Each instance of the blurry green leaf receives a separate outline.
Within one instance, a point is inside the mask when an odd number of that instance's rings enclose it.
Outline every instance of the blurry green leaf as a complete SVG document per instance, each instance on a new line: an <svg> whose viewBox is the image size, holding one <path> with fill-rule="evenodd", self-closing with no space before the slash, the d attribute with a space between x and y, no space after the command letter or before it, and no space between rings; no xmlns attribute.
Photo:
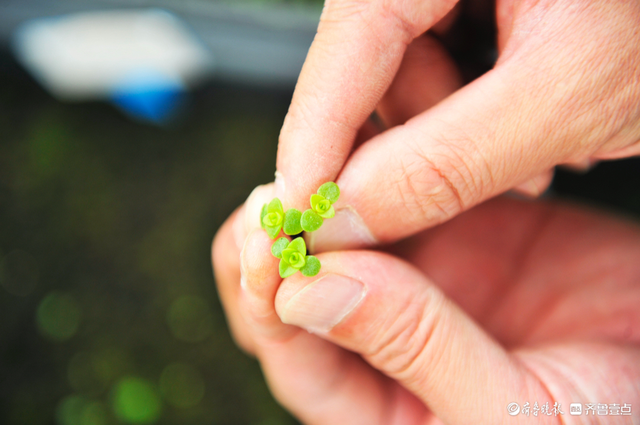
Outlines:
<svg viewBox="0 0 640 425"><path fill-rule="evenodd" d="M265 228L264 219L267 213L267 204L265 203L261 209L260 220L261 227L264 229Z"/></svg>
<svg viewBox="0 0 640 425"><path fill-rule="evenodd" d="M340 190L337 184L333 182L327 182L320 186L317 193L328 200L333 204L337 201L340 195Z"/></svg>
<svg viewBox="0 0 640 425"><path fill-rule="evenodd" d="M281 260L279 266L279 273L282 278L285 278L290 276L294 274L298 271L298 269L291 267L288 263L283 260Z"/></svg>
<svg viewBox="0 0 640 425"><path fill-rule="evenodd" d="M294 208L291 208L285 212L284 222L283 229L284 233L288 235L295 235L301 233L303 230L300 222L302 214L300 211Z"/></svg>
<svg viewBox="0 0 640 425"><path fill-rule="evenodd" d="M300 269L301 273L305 276L310 277L317 275L320 271L321 265L320 261L314 256L306 256L306 262L305 266Z"/></svg>
<svg viewBox="0 0 640 425"><path fill-rule="evenodd" d="M282 258L282 251L288 246L289 242L288 238L283 237L274 242L271 248L272 255L277 258Z"/></svg>
<svg viewBox="0 0 640 425"><path fill-rule="evenodd" d="M302 215L301 220L301 227L307 232L312 232L318 230L322 226L323 222L323 218L319 216L316 212L311 209L307 209Z"/></svg>
<svg viewBox="0 0 640 425"><path fill-rule="evenodd" d="M40 303L37 309L36 316L36 320L39 329L43 336L58 342L64 341L72 337L76 332L80 323L81 314L76 302L72 296L57 291L53 291L46 296Z"/></svg>
<svg viewBox="0 0 640 425"><path fill-rule="evenodd" d="M113 403L114 412L118 419L124 422L134 424L144 424L156 422L160 416L162 407L160 398L152 385L147 381L141 378L133 377L128 377L121 380L115 387Z"/></svg>

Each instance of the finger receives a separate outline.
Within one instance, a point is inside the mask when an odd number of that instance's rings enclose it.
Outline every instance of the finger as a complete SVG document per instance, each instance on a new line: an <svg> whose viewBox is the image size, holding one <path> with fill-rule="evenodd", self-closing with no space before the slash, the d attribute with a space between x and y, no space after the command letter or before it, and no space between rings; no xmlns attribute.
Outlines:
<svg viewBox="0 0 640 425"><path fill-rule="evenodd" d="M399 382L428 405L436 416L445 423L458 424L481 423L501 423L506 405L515 399L536 400L550 400L549 395L537 378L529 373L418 271L406 263L385 254L365 251L347 251L319 255L323 265L321 275L313 278L293 277L286 280L280 288L276 297L276 309L283 322L299 326L320 334L326 339L361 355L371 365Z"/></svg>
<svg viewBox="0 0 640 425"><path fill-rule="evenodd" d="M260 212L263 204L268 202L273 198L275 191L274 183L255 187L244 204L235 211L225 222L218 231L212 244L212 264L219 295L229 321L229 325L236 342L241 348L250 353L254 352L254 344L251 335L247 330L243 319L237 306L237 301L239 292L240 272L240 252L244 245L247 236L253 229L260 228Z"/></svg>
<svg viewBox="0 0 640 425"><path fill-rule="evenodd" d="M365 424L422 424L429 414L423 404L404 389L367 365L361 358L297 327L282 323L275 311L274 301L277 290L282 280L278 273L278 260L269 254L272 241L263 230L251 232L247 239L241 255L243 288L238 304L247 327L255 342L255 351L272 390L277 399L306 424L344 423Z"/></svg>
<svg viewBox="0 0 640 425"><path fill-rule="evenodd" d="M395 79L378 106L377 111L382 120L390 127L401 124L416 115L435 105L461 86L462 80L453 60L439 42L432 37L424 35L414 40L408 48L403 59ZM305 235L309 248L314 252L365 246L377 244L376 239L353 209L347 207L338 212L336 219L326 221L320 231Z"/></svg>
<svg viewBox="0 0 640 425"><path fill-rule="evenodd" d="M640 298L637 284L640 268L637 259L640 255L640 235L635 224L626 223L614 217L569 205L545 202L530 202L505 196L486 202L442 225L395 244L391 251L413 264L425 275L430 276L442 291L504 346L529 345L551 339L560 341L567 338L604 339L630 343L639 339L640 335L633 335L628 324L640 317L634 312ZM601 283L615 285L616 291L603 290Z"/></svg>
<svg viewBox="0 0 640 425"><path fill-rule="evenodd" d="M385 94L377 108L378 113L388 127L404 124L409 119L433 106L462 86L462 78L453 60L443 46L434 38L428 35L424 35L417 38L409 45L393 82Z"/></svg>
<svg viewBox="0 0 640 425"><path fill-rule="evenodd" d="M549 12L553 18L517 33L505 48L496 68L456 92L437 105L400 126L388 130L362 146L350 156L337 181L343 193L336 207L336 216L314 234L313 251L360 247L371 241L391 242L440 223L478 203L518 185L558 164L590 156L605 144L610 153L616 146L626 146L634 140L633 122L637 109L628 109L619 94L637 86L630 79L631 73L617 62L602 61L603 56L610 57L612 47L624 57L629 54L624 44L600 25L596 30L577 24L573 33L559 33L554 23L570 18L566 9L552 8ZM613 23L621 15L598 8L585 14L599 13L599 21ZM602 114L603 109L624 112L620 115ZM558 47L551 52L548 46L552 44ZM330 239L339 234L337 242Z"/></svg>
<svg viewBox="0 0 640 425"><path fill-rule="evenodd" d="M544 172L533 177L513 188L513 192L514 191L523 195L534 198L538 197L546 191L550 185L553 179L554 171L553 169Z"/></svg>
<svg viewBox="0 0 640 425"><path fill-rule="evenodd" d="M257 186L251 193L244 204L244 214L240 218L234 229L234 233L238 250L241 250L244 246L246 238L252 231L261 228L260 217L263 205L269 203L276 195L276 187L277 183L271 183L263 185Z"/></svg>
<svg viewBox="0 0 640 425"><path fill-rule="evenodd" d="M446 15L457 2L452 0L439 0L427 2L416 0L393 2L378 0L365 2L354 0L338 0L326 2L317 32L300 75L290 108L284 123L280 137L277 166L285 182L285 198L287 205L306 209L309 194L314 193L321 184L335 179L351 151L352 144L358 130L373 111L390 84L399 66L407 44Z"/></svg>
<svg viewBox="0 0 640 425"><path fill-rule="evenodd" d="M341 198L336 205L336 216L314 234L310 245L314 252L361 247L373 243L394 241L438 224L483 201L522 183L560 163L570 161L573 156L583 157L585 145L592 145L603 130L595 103L579 90L569 96L585 99L570 112L566 110L567 94L548 93L545 89L547 82L522 73L529 65L514 67L509 64L490 72L402 126L393 128L360 147L349 159L337 181L342 191Z"/></svg>
<svg viewBox="0 0 640 425"><path fill-rule="evenodd" d="M386 251L412 264L436 283L443 293L486 329L489 318L494 316L504 293L512 293L514 287L523 276L524 259L528 258L531 249L540 246L538 242L548 233L548 224L565 210L561 207L547 202L536 202L504 196L485 202L441 225L386 247ZM530 330L520 327L506 337L500 329L508 328L505 323L513 324L513 320L504 321L506 315L502 315L501 328L490 327L488 331L504 345L513 343L515 335L527 334ZM559 243L551 242L543 247L542 251L547 253ZM531 295L525 297L527 306L531 306ZM596 227L590 222L585 228ZM548 279L550 287L557 286ZM538 318L539 312L530 316ZM562 263L569 263L563 256ZM536 286L536 291L540 292L540 288ZM569 221L576 222L573 217ZM567 241L573 240L568 236ZM562 250L568 249L563 245Z"/></svg>
<svg viewBox="0 0 640 425"><path fill-rule="evenodd" d="M240 250L237 245L235 233L239 233L238 223L243 224L244 207L240 207L229 217L217 232L212 245L212 261L215 279L220 299L225 312L232 335L238 346L249 353L253 353L255 348L253 339L237 307L237 301L240 291Z"/></svg>

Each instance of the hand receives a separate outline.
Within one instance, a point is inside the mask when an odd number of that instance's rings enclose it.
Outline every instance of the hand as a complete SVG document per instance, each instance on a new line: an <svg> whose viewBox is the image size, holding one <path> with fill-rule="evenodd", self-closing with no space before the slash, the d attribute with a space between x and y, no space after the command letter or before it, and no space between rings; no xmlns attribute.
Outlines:
<svg viewBox="0 0 640 425"><path fill-rule="evenodd" d="M213 261L219 292L236 340L244 349L258 357L274 396L305 424L361 424L372 425L537 423L533 417L507 415L508 403L560 403L564 416L539 416L547 423L589 423L593 416L569 416L569 403L631 403L635 419L640 401L640 255L640 228L609 217L559 204L526 202L500 198L485 203L443 225L405 240L389 249L396 256L372 251L348 251L319 254L323 267L319 276L307 279L299 273L283 281L278 274L278 261L269 254L271 241L261 229L250 232L241 254L236 242L246 240L245 214L256 224L260 204L274 194L269 186L256 190L246 205L233 215L220 230L213 245ZM613 424L631 424L632 416L618 416Z"/></svg>
<svg viewBox="0 0 640 425"><path fill-rule="evenodd" d="M463 88L455 64L438 42L424 34L428 29L443 33L456 16L455 0L327 0L315 40L303 68L282 132L278 151L279 193L286 207L308 208L308 196L326 181L336 181L342 189L341 212L309 241L315 252L365 246L397 240L444 221L482 201L515 187L536 194L549 185L554 165L567 163L583 167L598 159L624 157L640 153L640 3L636 1L560 0L498 0L496 7L499 57L494 69ZM375 107L389 129L358 146L357 133L375 134L367 120Z"/></svg>

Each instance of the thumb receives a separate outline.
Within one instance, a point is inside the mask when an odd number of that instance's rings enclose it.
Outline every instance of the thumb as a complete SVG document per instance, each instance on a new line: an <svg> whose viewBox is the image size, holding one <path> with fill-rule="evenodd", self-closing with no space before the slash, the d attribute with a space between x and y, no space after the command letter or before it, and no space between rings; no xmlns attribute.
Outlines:
<svg viewBox="0 0 640 425"><path fill-rule="evenodd" d="M396 380L422 400L443 423L458 424L481 423L502 423L506 414L506 406L515 400L522 399L550 400L550 396L539 380L524 368L437 288L413 267L391 256L370 251L346 251L321 254L323 275L313 279L296 276L286 279L280 287L276 299L276 309L283 322L303 327L345 348L358 353L375 368Z"/></svg>
<svg viewBox="0 0 640 425"><path fill-rule="evenodd" d="M573 109L565 106L570 98L582 98L581 93L553 92L546 91L547 80L530 76L525 65L508 63L491 71L453 94L435 106L411 119L404 125L395 127L377 136L357 149L348 160L336 182L341 187L341 197L336 206L336 215L312 235L309 245L314 252L362 247L373 241L392 242L443 222L483 201L522 184L540 174L548 182L550 174L546 172L556 165L588 153L585 146L594 145L593 139L605 137L599 127L598 111L592 102L574 102ZM372 235L366 240L363 235Z"/></svg>
<svg viewBox="0 0 640 425"><path fill-rule="evenodd" d="M370 241L390 242L438 224L471 207L498 194L522 185L537 175L544 184L545 173L557 164L581 162L587 159L638 153L639 119L637 73L630 71L638 61L637 42L637 25L631 24L640 11L636 3L616 2L617 9L601 6L585 9L578 20L574 10L556 2L548 10L542 5L534 11L517 10L518 31L513 30L494 69L456 92L435 106L408 121L377 136L357 149L346 162L337 180L343 195L336 205L336 216L314 234L309 247L316 252L364 246ZM544 20L539 14L544 9Z"/></svg>

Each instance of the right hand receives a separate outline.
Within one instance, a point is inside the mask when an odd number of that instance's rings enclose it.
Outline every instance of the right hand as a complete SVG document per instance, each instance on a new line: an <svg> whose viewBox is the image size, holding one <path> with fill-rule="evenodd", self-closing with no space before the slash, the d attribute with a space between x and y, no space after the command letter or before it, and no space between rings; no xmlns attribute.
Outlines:
<svg viewBox="0 0 640 425"><path fill-rule="evenodd" d="M455 64L439 43L423 33L455 17L455 0L327 0L316 37L303 67L281 135L277 161L279 194L286 207L308 208L309 196L325 181L337 181L343 192L337 216L315 233L310 243L314 252L364 246L397 240L444 221L485 200L514 187L537 194L549 184L555 164L588 164L599 159L623 157L640 153L640 3L635 0L498 0L496 5L499 57L495 68L463 88ZM376 107L389 129L354 148L355 137Z"/></svg>

